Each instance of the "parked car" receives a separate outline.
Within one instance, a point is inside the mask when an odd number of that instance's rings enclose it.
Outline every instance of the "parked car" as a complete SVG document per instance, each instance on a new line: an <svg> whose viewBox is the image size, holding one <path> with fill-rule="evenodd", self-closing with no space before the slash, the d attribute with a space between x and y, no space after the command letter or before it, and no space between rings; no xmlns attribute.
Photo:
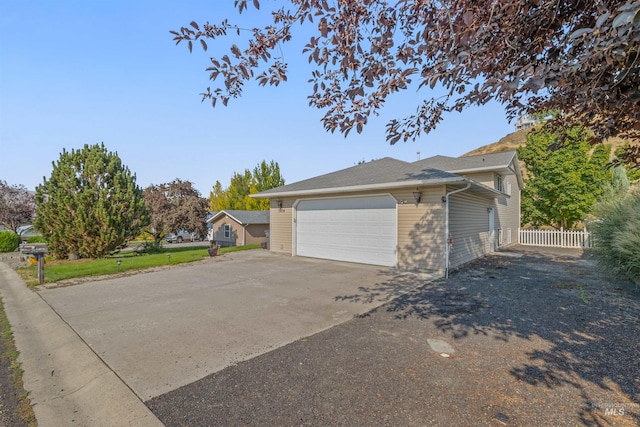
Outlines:
<svg viewBox="0 0 640 427"><path fill-rule="evenodd" d="M171 233L165 237L168 243L174 243L191 242L201 240L197 234L181 230L176 233Z"/></svg>
<svg viewBox="0 0 640 427"><path fill-rule="evenodd" d="M22 243L27 243L28 239L32 237L41 237L41 233L40 233L34 229L33 225L25 225L17 228L17 233L20 237L21 244Z"/></svg>

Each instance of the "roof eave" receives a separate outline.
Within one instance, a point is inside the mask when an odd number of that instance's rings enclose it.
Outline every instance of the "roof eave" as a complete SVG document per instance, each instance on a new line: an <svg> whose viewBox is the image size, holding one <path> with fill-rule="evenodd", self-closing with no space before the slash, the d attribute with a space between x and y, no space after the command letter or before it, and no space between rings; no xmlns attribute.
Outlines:
<svg viewBox="0 0 640 427"><path fill-rule="evenodd" d="M468 173L488 171L506 170L510 170L509 167L510 161L509 164L496 166L489 166L473 168L454 169L448 170L447 171L451 173L455 173L457 174L464 173Z"/></svg>
<svg viewBox="0 0 640 427"><path fill-rule="evenodd" d="M323 188L306 190L299 190L269 193L265 194L259 193L250 195L251 197L260 198L266 198L287 197L307 195L317 195L337 193L357 192L366 191L384 190L408 187L425 186L447 184L466 181L466 178L460 177L439 178L424 180L416 180L395 182L352 186Z"/></svg>

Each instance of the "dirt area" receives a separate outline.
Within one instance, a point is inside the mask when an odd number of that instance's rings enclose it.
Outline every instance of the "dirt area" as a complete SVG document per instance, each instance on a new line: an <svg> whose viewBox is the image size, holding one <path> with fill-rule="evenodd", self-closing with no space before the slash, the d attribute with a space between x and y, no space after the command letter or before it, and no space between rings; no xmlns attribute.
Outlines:
<svg viewBox="0 0 640 427"><path fill-rule="evenodd" d="M617 281L595 271L592 259L578 251L546 250L517 247L507 252L482 258L453 273L450 278L425 285L361 317L224 370L147 402L148 407L168 426L288 425L311 426L337 425L422 426L476 425L493 426L547 425L640 426L640 295L630 283ZM382 291L414 277L391 275L387 281L363 288L356 294L335 296L355 304L378 298Z"/></svg>
<svg viewBox="0 0 640 427"><path fill-rule="evenodd" d="M19 417L18 403L18 396L24 392L24 390L16 386L11 374L11 360L8 355L3 339L0 339L0 427L15 427L28 425ZM0 262L4 262L13 268L28 266L28 263L24 255L18 252L12 252L10 253L0 253ZM4 311L0 295L0 320L4 315Z"/></svg>
<svg viewBox="0 0 640 427"><path fill-rule="evenodd" d="M0 262L4 262L14 269L21 267L25 267L29 265L27 260L27 256L21 253L16 251L17 252L0 253Z"/></svg>
<svg viewBox="0 0 640 427"><path fill-rule="evenodd" d="M5 337L0 337L0 427L18 427L27 426L27 423L20 418L19 413L19 395L25 392L23 389L17 386L11 375L12 369L12 361L8 354L8 350L5 345ZM5 318L4 309L2 305L2 300L0 297L0 322L3 322ZM9 342L9 346L13 345Z"/></svg>

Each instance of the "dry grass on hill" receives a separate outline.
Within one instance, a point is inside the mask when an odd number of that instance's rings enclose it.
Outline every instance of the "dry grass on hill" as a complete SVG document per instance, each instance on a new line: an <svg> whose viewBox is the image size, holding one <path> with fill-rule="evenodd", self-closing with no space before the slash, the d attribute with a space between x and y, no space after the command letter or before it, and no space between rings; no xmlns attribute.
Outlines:
<svg viewBox="0 0 640 427"><path fill-rule="evenodd" d="M497 142L482 146L462 155L462 157L485 154L499 153L510 150L514 150L526 143L526 136L530 130L528 129L514 132L507 135L502 138ZM612 154L616 148L626 145L629 141L616 137L608 139L605 143L612 145Z"/></svg>

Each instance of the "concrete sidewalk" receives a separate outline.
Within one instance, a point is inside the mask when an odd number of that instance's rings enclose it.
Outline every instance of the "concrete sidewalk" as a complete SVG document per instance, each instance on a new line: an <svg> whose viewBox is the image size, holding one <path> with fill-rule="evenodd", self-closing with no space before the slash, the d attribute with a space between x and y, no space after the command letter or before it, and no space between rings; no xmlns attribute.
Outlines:
<svg viewBox="0 0 640 427"><path fill-rule="evenodd" d="M63 319L35 292L29 290L19 276L5 263L0 262L0 291L8 318L12 326L16 346L20 353L19 360L24 371L23 379L25 389L30 392L31 403L40 426L159 426L163 425L125 384L89 347Z"/></svg>

